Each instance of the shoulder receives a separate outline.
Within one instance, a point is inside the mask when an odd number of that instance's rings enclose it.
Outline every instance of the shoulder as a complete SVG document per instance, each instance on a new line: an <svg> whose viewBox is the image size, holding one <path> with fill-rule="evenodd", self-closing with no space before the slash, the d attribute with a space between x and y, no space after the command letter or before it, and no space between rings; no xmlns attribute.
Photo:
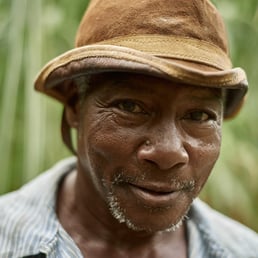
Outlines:
<svg viewBox="0 0 258 258"><path fill-rule="evenodd" d="M0 210L1 208L0 217L0 247L1 245L0 253L0 257L16 257L27 243L26 242L30 234L34 240L31 244L38 248L39 240L37 236L36 230L31 231L33 224L36 229L37 220L42 220L42 212L38 212L37 208L35 208L36 200L34 203L23 195L21 191L17 191L6 195L0 198ZM34 215L37 214L37 216Z"/></svg>
<svg viewBox="0 0 258 258"><path fill-rule="evenodd" d="M42 174L18 190L0 197L0 249L0 257L17 257L30 254L34 250L39 250L42 243L50 241L57 229L57 225L55 217L55 203L57 187L60 180L75 164L74 159L69 159L57 164L51 169Z"/></svg>
<svg viewBox="0 0 258 258"><path fill-rule="evenodd" d="M252 230L236 221L216 211L200 200L195 200L192 211L192 215L199 228L203 233L207 235L216 241L222 248L226 250L234 257L244 257L249 258L253 257L258 257L258 234Z"/></svg>

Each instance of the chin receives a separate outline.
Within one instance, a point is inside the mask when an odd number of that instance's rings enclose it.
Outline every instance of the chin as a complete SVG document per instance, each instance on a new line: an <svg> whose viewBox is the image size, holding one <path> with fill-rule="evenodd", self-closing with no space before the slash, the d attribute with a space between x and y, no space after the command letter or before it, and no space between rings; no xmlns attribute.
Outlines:
<svg viewBox="0 0 258 258"><path fill-rule="evenodd" d="M114 196L110 196L108 200L109 206L110 211L113 217L120 223L126 225L127 228L133 231L138 232L156 233L157 232L171 232L175 231L182 226L185 219L187 219L187 214L189 210L191 203L181 212L178 211L179 210L172 207L162 208L144 207L140 207L143 212L139 213L133 211L129 211L132 209L123 208ZM174 214L176 209L177 211L178 214Z"/></svg>
<svg viewBox="0 0 258 258"><path fill-rule="evenodd" d="M155 225L151 224L145 225L137 225L136 223L134 224L131 220L127 219L126 218L124 222L128 229L132 230L136 232L145 232L149 233L166 232L174 232L183 225L183 222L186 217L187 219L187 216L184 216L178 220L176 223L172 223L164 225Z"/></svg>

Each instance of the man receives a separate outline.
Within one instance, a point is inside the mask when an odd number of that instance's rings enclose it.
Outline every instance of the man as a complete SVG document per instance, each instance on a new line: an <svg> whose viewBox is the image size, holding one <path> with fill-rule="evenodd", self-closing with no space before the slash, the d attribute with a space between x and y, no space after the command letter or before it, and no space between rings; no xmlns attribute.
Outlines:
<svg viewBox="0 0 258 258"><path fill-rule="evenodd" d="M258 257L258 238L256 233L234 221L216 212L196 198L208 178L219 155L221 139L222 119L233 117L241 107L247 88L246 73L240 68L231 68L223 22L214 6L207 0L182 0L178 1L158 0L92 0L81 22L76 39L76 48L56 58L46 65L38 76L35 85L36 89L64 103L64 113L62 123L62 135L64 141L77 157L63 161L21 189L0 198L0 257L177 257ZM70 134L71 127L77 130L77 141L74 148Z"/></svg>

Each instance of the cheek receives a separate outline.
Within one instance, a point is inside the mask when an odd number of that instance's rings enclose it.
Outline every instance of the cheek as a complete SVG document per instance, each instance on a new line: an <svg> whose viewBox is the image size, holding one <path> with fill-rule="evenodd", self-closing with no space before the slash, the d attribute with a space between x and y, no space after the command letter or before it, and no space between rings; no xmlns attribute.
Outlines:
<svg viewBox="0 0 258 258"><path fill-rule="evenodd" d="M193 145L191 145L191 157L192 157L191 161L190 161L193 168L194 168L193 171L196 182L199 188L200 191L201 189L208 178L218 158L220 153L221 139L221 132L219 129L218 132L214 134L214 135L201 140L195 140Z"/></svg>
<svg viewBox="0 0 258 258"><path fill-rule="evenodd" d="M136 143L136 134L130 129L119 127L111 117L103 114L101 115L92 115L93 119L88 118L79 130L78 139L78 145L79 153L84 164L92 175L92 177L96 174L98 178L110 181L121 165L128 163L133 154Z"/></svg>
<svg viewBox="0 0 258 258"><path fill-rule="evenodd" d="M99 129L93 129L90 137L88 141L89 145L89 154L94 157L95 155L110 164L114 165L119 163L123 161L131 154L131 147L133 140L133 136L129 132L127 133L123 130L119 130L119 128L110 128L106 126Z"/></svg>

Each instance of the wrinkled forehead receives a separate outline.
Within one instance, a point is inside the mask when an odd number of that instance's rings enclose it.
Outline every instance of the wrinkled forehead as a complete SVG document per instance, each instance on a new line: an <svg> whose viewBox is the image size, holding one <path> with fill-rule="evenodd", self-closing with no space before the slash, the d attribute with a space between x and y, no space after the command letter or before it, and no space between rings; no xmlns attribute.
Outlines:
<svg viewBox="0 0 258 258"><path fill-rule="evenodd" d="M136 91L141 94L154 93L161 87L164 87L163 91L168 93L175 89L181 90L197 97L200 96L209 98L210 97L216 97L223 100L224 93L221 88L215 88L185 84L180 83L162 78L142 74L134 73L112 72L107 73L102 73L94 74L83 79L81 77L77 82L77 86L79 87L79 91L85 96L97 90L104 88L114 94L119 90Z"/></svg>

